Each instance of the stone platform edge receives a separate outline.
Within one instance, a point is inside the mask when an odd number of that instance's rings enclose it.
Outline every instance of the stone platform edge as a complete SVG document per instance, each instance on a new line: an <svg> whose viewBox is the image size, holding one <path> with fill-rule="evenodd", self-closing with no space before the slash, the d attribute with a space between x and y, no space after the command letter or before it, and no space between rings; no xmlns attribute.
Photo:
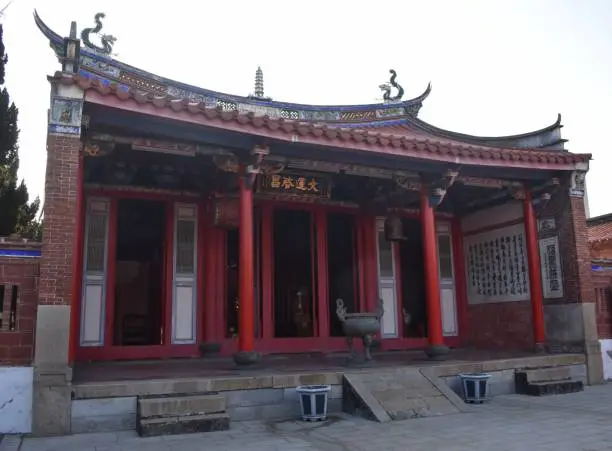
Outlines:
<svg viewBox="0 0 612 451"><path fill-rule="evenodd" d="M73 399L86 399L178 394L207 393L241 390L252 390L272 388L290 388L302 385L341 385L344 374L374 371L378 368L374 367L357 370L348 368L343 371L299 371L287 374L263 374L232 376L133 380L72 383ZM586 360L584 354L553 354L481 361L440 363L425 365L397 365L398 368L407 366L427 370L428 374L437 377L453 376L461 373L490 372L513 369L521 369L556 366L585 364Z"/></svg>

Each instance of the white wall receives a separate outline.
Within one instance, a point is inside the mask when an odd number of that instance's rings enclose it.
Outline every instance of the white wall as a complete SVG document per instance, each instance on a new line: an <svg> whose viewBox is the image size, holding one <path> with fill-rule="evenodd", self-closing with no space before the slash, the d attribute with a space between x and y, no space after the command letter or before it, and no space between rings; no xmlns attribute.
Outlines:
<svg viewBox="0 0 612 451"><path fill-rule="evenodd" d="M591 218L590 211L588 197L587 190L587 186L585 183L584 198L583 196L584 201L585 213L587 219Z"/></svg>
<svg viewBox="0 0 612 451"><path fill-rule="evenodd" d="M490 303L529 300L528 272L517 276L519 268L527 268L522 202L513 201L507 203L479 211L465 217L462 220L468 303L473 304ZM523 262L516 263L521 257Z"/></svg>
<svg viewBox="0 0 612 451"><path fill-rule="evenodd" d="M602 357L604 377L604 380L612 380L612 359L608 353L609 351L612 355L612 339L602 339L600 341Z"/></svg>
<svg viewBox="0 0 612 451"><path fill-rule="evenodd" d="M33 391L33 367L0 367L0 433L31 433Z"/></svg>
<svg viewBox="0 0 612 451"><path fill-rule="evenodd" d="M522 202L518 201L513 201L504 204L478 211L466 216L462 220L462 232L467 233L477 230L505 223L523 218Z"/></svg>

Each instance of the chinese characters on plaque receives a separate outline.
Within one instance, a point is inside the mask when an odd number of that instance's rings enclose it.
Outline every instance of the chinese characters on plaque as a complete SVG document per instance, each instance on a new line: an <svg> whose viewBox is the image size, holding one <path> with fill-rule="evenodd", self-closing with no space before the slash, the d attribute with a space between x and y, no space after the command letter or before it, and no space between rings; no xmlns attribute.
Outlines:
<svg viewBox="0 0 612 451"><path fill-rule="evenodd" d="M466 255L468 270L468 281L470 298L477 302L486 300L492 302L528 299L529 292L528 266L526 252L526 245L522 223L519 228L512 227L476 235L466 243Z"/></svg>
<svg viewBox="0 0 612 451"><path fill-rule="evenodd" d="M272 175L263 175L258 178L258 192L262 193L273 194L307 195L321 197L329 197L329 182L326 178L317 176L307 175L274 174Z"/></svg>
<svg viewBox="0 0 612 451"><path fill-rule="evenodd" d="M548 286L549 291L558 291L559 287L559 281L555 262L557 253L556 252L556 248L553 244L545 246L545 253L544 266L546 270Z"/></svg>
<svg viewBox="0 0 612 451"><path fill-rule="evenodd" d="M563 285L560 260L558 236L550 237L539 240L540 254L540 259L542 267L543 294L545 298L558 298L563 296Z"/></svg>

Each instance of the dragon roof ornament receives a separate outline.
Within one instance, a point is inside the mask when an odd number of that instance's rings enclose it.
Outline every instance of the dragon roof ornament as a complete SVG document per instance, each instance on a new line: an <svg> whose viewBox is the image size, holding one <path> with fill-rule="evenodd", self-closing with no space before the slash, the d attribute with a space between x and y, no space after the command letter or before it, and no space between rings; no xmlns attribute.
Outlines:
<svg viewBox="0 0 612 451"><path fill-rule="evenodd" d="M396 102L401 100L404 94L404 90L402 86L397 83L396 80L397 75L395 69L390 69L391 78L390 76L390 82L379 85L379 87L383 92L383 100L386 102ZM391 87L397 89L397 93L395 96L391 96Z"/></svg>
<svg viewBox="0 0 612 451"><path fill-rule="evenodd" d="M105 13L99 12L94 17L95 27L87 28L83 29L81 33L81 39L84 45L95 52L104 55L111 55L113 46L117 39L114 36L100 33L103 27L101 19L105 18ZM102 47L98 46L91 42L90 38L90 34L98 34L102 43Z"/></svg>

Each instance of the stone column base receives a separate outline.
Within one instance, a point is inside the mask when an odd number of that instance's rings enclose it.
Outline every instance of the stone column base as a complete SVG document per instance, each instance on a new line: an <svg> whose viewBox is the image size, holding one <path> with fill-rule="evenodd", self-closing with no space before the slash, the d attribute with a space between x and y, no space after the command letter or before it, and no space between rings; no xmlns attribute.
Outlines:
<svg viewBox="0 0 612 451"><path fill-rule="evenodd" d="M537 354L546 354L548 349L548 347L546 343L535 343L534 348L534 352Z"/></svg>
<svg viewBox="0 0 612 451"><path fill-rule="evenodd" d="M69 366L40 366L34 368L33 407L32 433L36 436L66 435L71 433L71 410L72 392L71 388L72 370Z"/></svg>
<svg viewBox="0 0 612 451"><path fill-rule="evenodd" d="M431 345L425 349L425 353L429 359L434 360L444 360L446 356L449 352L449 348L444 345Z"/></svg>
<svg viewBox="0 0 612 451"><path fill-rule="evenodd" d="M584 342L585 350L587 374L587 381L589 385L603 384L604 380L603 359L599 340L598 340Z"/></svg>
<svg viewBox="0 0 612 451"><path fill-rule="evenodd" d="M239 351L233 355L233 359L237 366L243 368L248 367L252 367L256 365L260 362L261 358L261 354L255 351Z"/></svg>

